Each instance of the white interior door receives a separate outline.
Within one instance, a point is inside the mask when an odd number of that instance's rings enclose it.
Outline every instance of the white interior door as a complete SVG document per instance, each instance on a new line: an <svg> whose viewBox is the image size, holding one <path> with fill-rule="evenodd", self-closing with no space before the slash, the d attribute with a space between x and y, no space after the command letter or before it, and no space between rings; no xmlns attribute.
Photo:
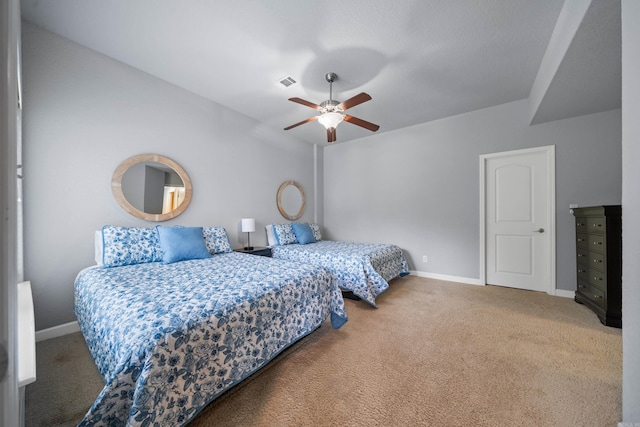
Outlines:
<svg viewBox="0 0 640 427"><path fill-rule="evenodd" d="M555 294L555 227L554 214L555 210L554 171L555 146L493 154L481 157L484 181L484 219L486 284L490 284L545 292Z"/></svg>

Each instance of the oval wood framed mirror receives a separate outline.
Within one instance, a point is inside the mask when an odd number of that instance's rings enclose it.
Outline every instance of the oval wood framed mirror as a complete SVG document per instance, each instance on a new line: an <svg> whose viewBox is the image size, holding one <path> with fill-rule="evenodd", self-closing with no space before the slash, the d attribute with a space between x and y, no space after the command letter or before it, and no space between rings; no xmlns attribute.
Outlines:
<svg viewBox="0 0 640 427"><path fill-rule="evenodd" d="M297 220L303 215L306 203L304 190L302 188L297 182L290 180L282 183L279 188L277 194L277 207L282 216L290 220Z"/></svg>
<svg viewBox="0 0 640 427"><path fill-rule="evenodd" d="M128 213L143 220L159 222L171 219L181 214L189 205L192 195L192 186L189 177L184 169L174 161L167 157L156 154L140 154L124 160L114 171L111 184L112 192L119 205Z"/></svg>

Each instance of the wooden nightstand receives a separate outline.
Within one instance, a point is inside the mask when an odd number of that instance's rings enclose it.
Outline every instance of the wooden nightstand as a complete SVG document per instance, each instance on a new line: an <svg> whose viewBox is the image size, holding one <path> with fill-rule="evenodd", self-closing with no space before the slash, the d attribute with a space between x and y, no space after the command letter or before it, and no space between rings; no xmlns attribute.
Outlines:
<svg viewBox="0 0 640 427"><path fill-rule="evenodd" d="M234 251L239 252L255 255L269 257L273 256L272 255L271 248L265 247L253 247L253 249L249 250L247 250L243 248L234 249Z"/></svg>

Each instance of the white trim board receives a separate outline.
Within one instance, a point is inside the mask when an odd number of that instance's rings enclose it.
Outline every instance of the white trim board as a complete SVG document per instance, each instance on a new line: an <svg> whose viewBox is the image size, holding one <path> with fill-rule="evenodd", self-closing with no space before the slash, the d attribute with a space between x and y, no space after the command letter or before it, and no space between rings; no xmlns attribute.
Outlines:
<svg viewBox="0 0 640 427"><path fill-rule="evenodd" d="M74 333L80 331L79 325L77 321L73 321L68 323L56 326L35 332L35 338L36 342L44 341L50 339L55 338Z"/></svg>
<svg viewBox="0 0 640 427"><path fill-rule="evenodd" d="M461 283L475 285L482 285L479 279L469 278L465 277L448 275L435 273L411 270L410 274L420 277L428 278L445 281Z"/></svg>
<svg viewBox="0 0 640 427"><path fill-rule="evenodd" d="M560 289L556 289L554 294L555 296L569 298L574 299L575 297L575 291L572 291Z"/></svg>
<svg viewBox="0 0 640 427"><path fill-rule="evenodd" d="M486 285L478 279L434 273L411 270L409 274L421 277L428 278L445 281L482 286ZM575 291L566 290L560 289L556 289L553 295L554 296L574 299L575 295Z"/></svg>

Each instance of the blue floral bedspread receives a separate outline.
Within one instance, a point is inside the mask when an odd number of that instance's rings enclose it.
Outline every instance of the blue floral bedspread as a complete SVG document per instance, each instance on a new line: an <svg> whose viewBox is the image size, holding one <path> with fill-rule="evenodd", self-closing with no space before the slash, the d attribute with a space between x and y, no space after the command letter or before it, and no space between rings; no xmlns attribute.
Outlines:
<svg viewBox="0 0 640 427"><path fill-rule="evenodd" d="M341 293L328 269L240 253L224 253L205 259L163 264L158 262L109 268L91 267L80 272L75 283L75 310L81 330L106 385L79 425L85 426L98 425L151 425L178 426L187 423L209 402L256 371L293 343L315 330L330 315L333 327L338 328L347 320Z"/></svg>
<svg viewBox="0 0 640 427"><path fill-rule="evenodd" d="M329 269L334 275L334 279L340 288L350 291L376 308L375 298L388 288L388 281L398 276L403 276L409 274L408 264L402 251L398 246L386 244L356 243L349 242L324 240L304 245L292 244L272 247L273 258L283 259L323 266Z"/></svg>

